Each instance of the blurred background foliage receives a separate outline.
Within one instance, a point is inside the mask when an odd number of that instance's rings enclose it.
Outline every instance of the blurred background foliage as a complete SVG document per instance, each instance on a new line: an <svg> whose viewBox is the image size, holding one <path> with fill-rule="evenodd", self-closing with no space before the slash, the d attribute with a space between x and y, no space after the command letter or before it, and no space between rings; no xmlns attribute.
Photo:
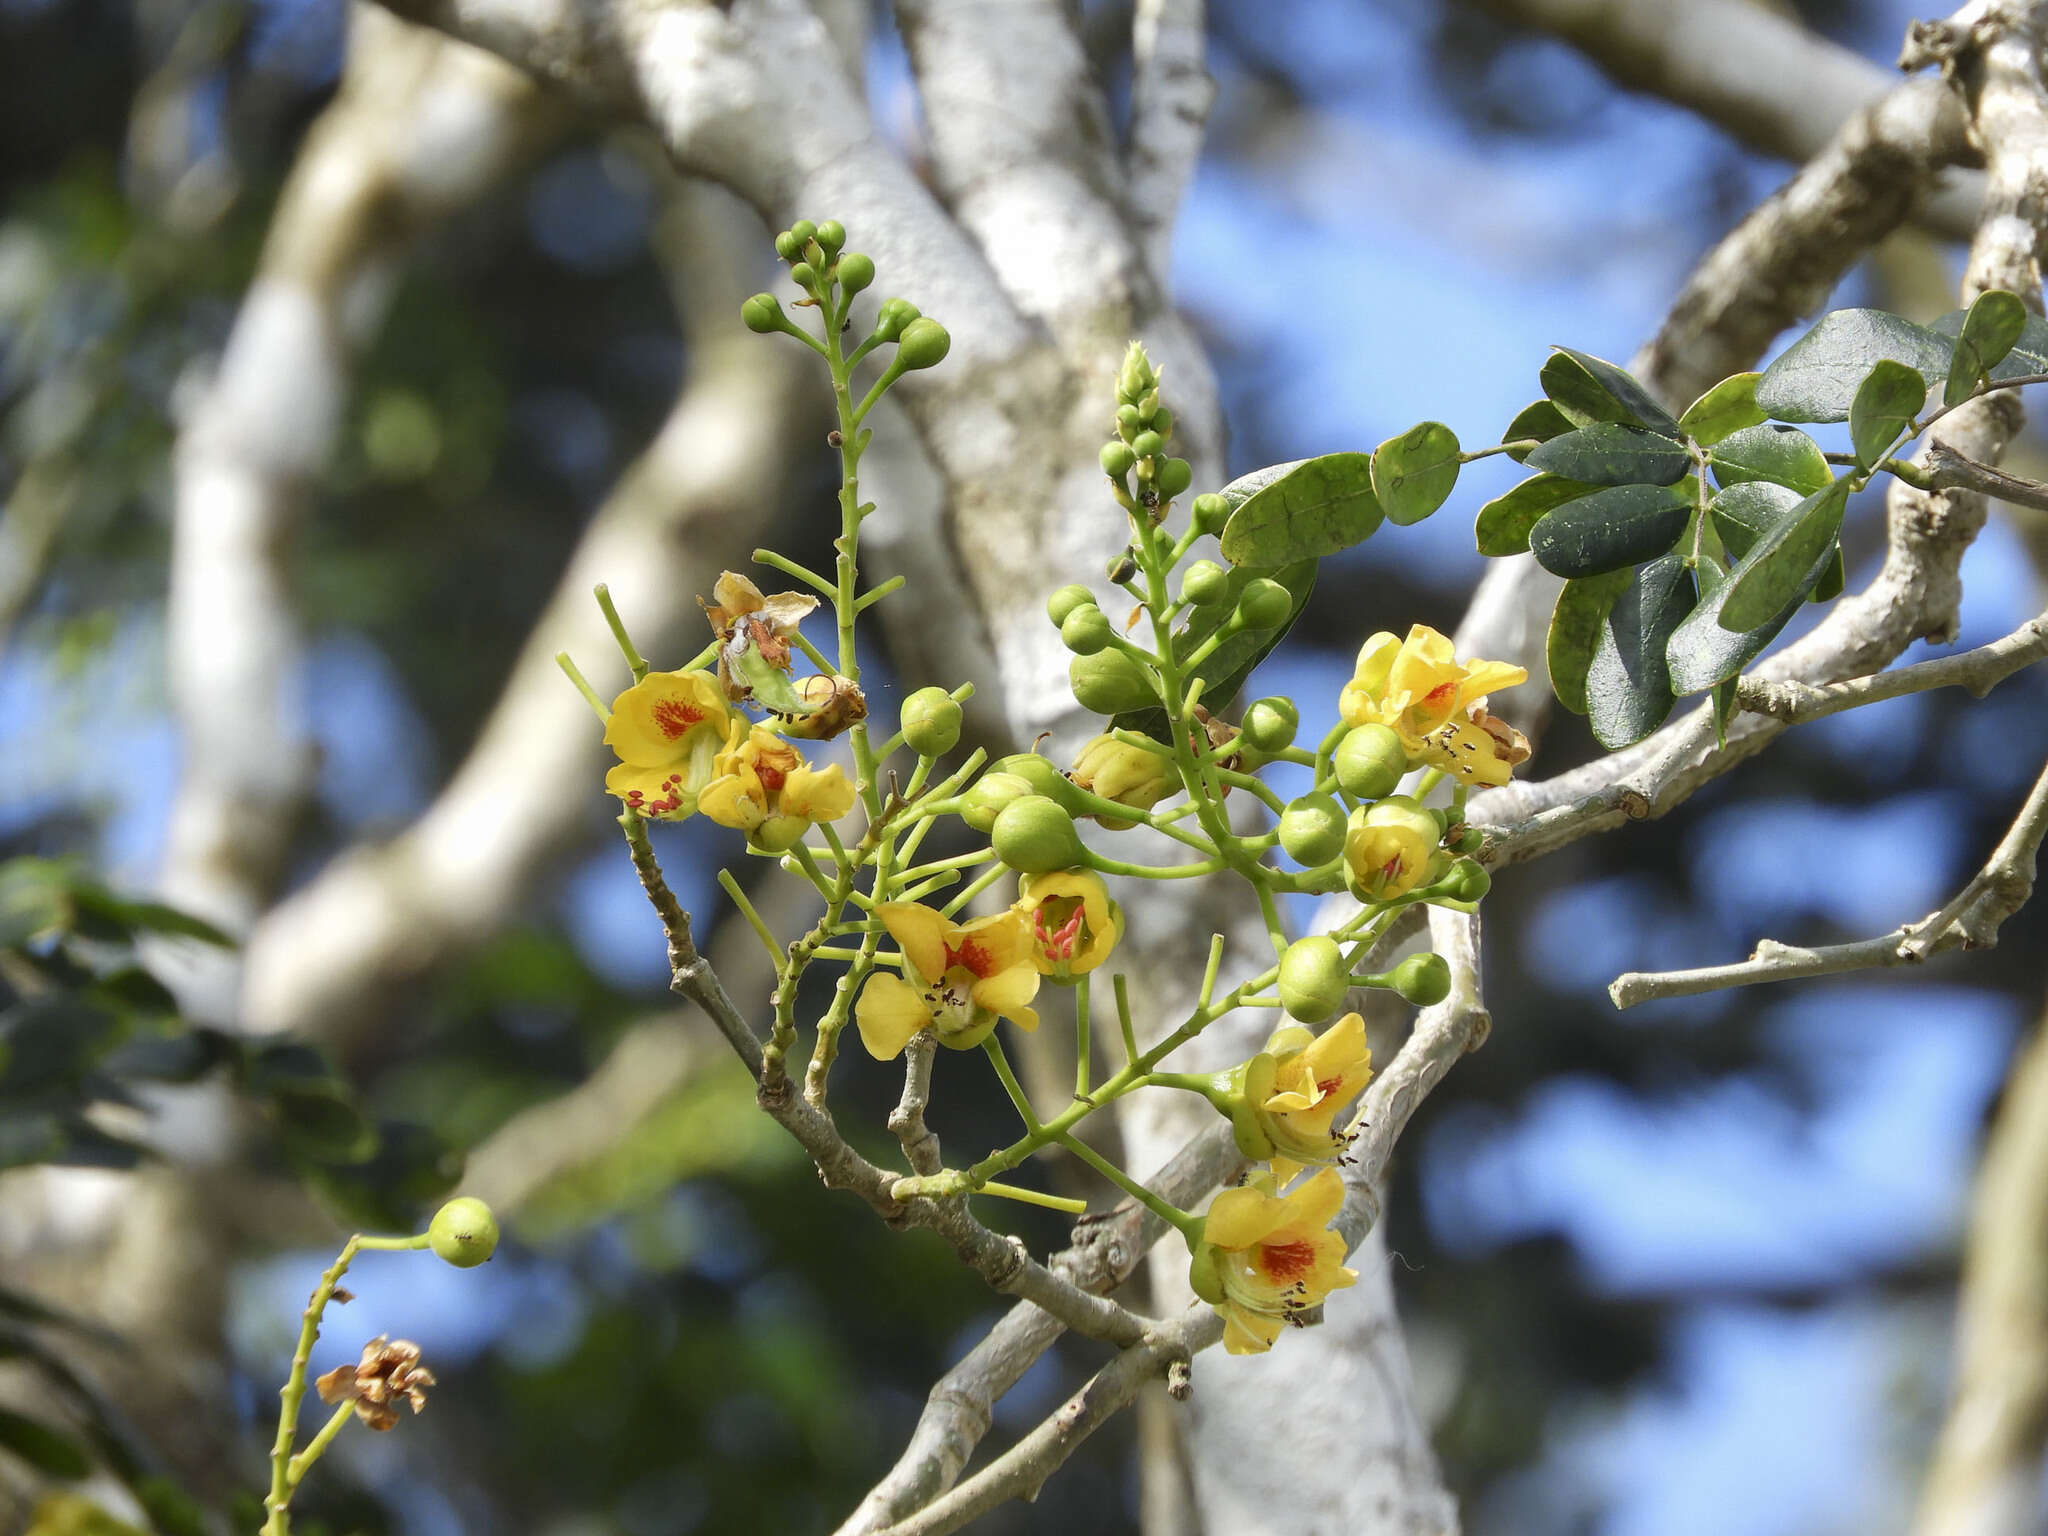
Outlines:
<svg viewBox="0 0 2048 1536"><path fill-rule="evenodd" d="M1601 991L1618 971L1733 958L1764 933L1797 943L1866 935L1937 906L1995 838L2048 745L2048 685L2037 670L1982 701L1927 694L1812 725L1677 813L1503 876L1488 906L1494 1036L1423 1110L1401 1161L1390 1230L1427 1412L1475 1533L1893 1531L1940 1407L1962 1209L1981 1131L2014 1044L2040 1008L2043 908L2021 913L1998 950L1909 977L1683 1000L1616 1016ZM338 0L0 0L0 960L0 1164L146 1162L149 1078L211 1074L286 1132L251 1142L268 1175L311 1186L344 1223L430 1210L465 1151L577 1083L666 1015L661 946L591 785L590 839L512 929L407 1003L404 1025L343 1079L297 1047L258 1049L177 1021L138 938L177 920L115 894L149 888L180 757L164 698L162 615L175 426L219 353L297 145L335 86L346 22ZM828 1529L894 1457L932 1379L996 1312L994 1300L929 1237L898 1238L818 1180L750 1105L738 1073L697 1069L609 1152L529 1191L501 1259L467 1276L400 1254L365 1258L345 1324L418 1338L442 1381L429 1413L390 1437L352 1436L305 1489L306 1533L521 1530L552 1536ZM1379 441L1423 416L1484 442L1530 397L1547 342L1626 359L1699 254L1786 173L1681 112L1622 93L1569 50L1451 0L1276 0L1212 7L1213 133L1177 244L1176 281L1221 374L1233 470ZM293 878L417 813L464 751L586 519L668 410L688 364L645 146L587 125L525 174L421 243L359 372L345 430L292 556L309 644L305 697L323 768ZM167 1534L255 1486L298 1309L332 1243L300 1217L248 1232L229 1283L217 1408L232 1449L210 1468L152 1448L153 1425L78 1376L44 1418L95 1447L127 1494L12 1417L0 1419L0 1529L26 1524L26 1488L52 1486L39 1531L111 1532L148 1517ZM1478 477L1438 519L1345 556L1253 688L1301 694L1305 737L1326 728L1368 605L1378 626L1454 625L1479 568L1466 519L1488 490ZM1118 1422L1030 1505L988 1517L988 1532L1136 1530L1133 1426ZM1996 520L1966 567L1965 645L2000 634L2040 608L2039 528ZM1925 316L1948 307L1955 253L1902 234L1842 295ZM1912 9L1888 0L1808 0L1796 9L1814 30L1886 61ZM33 1373L73 1322L10 1284L0 1290L0 1364ZM916 103L884 16L868 58L878 117L915 150ZM1093 1355L1068 1343L1001 1406L998 1436L1047 1409ZM1085 7L1106 79L1127 78L1128 6ZM1550 775L1598 751L1573 717L1555 720L1535 767ZM809 498L773 514L814 540L832 489L821 451ZM946 1084L950 1119L997 1109L992 1086L963 1071ZM848 1086L878 1129L887 1084L856 1070ZM1879 531L1867 507L1848 534L1867 575ZM1043 1246L1057 1229L1025 1212L1018 1229Z"/></svg>

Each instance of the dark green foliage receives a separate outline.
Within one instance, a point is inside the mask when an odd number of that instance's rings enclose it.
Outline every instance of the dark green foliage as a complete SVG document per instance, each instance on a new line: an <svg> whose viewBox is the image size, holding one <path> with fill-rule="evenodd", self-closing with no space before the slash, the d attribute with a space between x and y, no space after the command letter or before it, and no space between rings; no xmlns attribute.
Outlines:
<svg viewBox="0 0 2048 1536"><path fill-rule="evenodd" d="M1219 540L1223 554L1234 566L1267 569L1341 552L1369 537L1382 521L1382 508L1374 490L1371 456L1361 453L1338 453L1258 472L1227 485L1221 494L1235 506Z"/></svg>
<svg viewBox="0 0 2048 1536"><path fill-rule="evenodd" d="M1568 503L1538 521L1530 531L1530 549L1540 564L1554 573L1568 578L1594 575L1639 564L1667 550L1685 529L1695 500L1691 481L1675 486L1627 485L1596 491Z"/></svg>
<svg viewBox="0 0 2048 1536"><path fill-rule="evenodd" d="M1698 595L1695 579L1682 556L1672 553L1638 567L1630 584L1617 596L1601 628L1599 643L1585 677L1587 712L1596 739L1611 750L1635 743L1664 722L1674 704L1665 652L1669 637L1696 604Z"/></svg>

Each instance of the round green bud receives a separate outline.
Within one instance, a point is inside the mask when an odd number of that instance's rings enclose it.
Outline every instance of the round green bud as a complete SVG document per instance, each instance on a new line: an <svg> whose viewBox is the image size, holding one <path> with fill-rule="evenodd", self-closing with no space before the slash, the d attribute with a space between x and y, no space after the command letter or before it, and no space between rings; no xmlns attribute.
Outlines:
<svg viewBox="0 0 2048 1536"><path fill-rule="evenodd" d="M960 704L944 689L933 686L917 690L904 701L900 714L900 727L906 743L914 752L924 757L937 757L951 750L959 739L963 712Z"/></svg>
<svg viewBox="0 0 2048 1536"><path fill-rule="evenodd" d="M846 232L842 224L835 220L829 220L817 225L813 235L823 250L829 254L837 252L843 248L846 237Z"/></svg>
<svg viewBox="0 0 2048 1536"><path fill-rule="evenodd" d="M807 261L799 261L791 266L790 276L797 285L808 290L814 287L817 281L817 270Z"/></svg>
<svg viewBox="0 0 2048 1536"><path fill-rule="evenodd" d="M1450 870L1438 884L1448 899L1469 903L1480 901L1490 891L1491 877L1486 868L1470 858L1461 858L1454 863Z"/></svg>
<svg viewBox="0 0 2048 1536"><path fill-rule="evenodd" d="M1240 595L1235 615L1238 623L1244 629L1258 631L1275 629L1285 622L1293 608L1293 597L1286 587L1271 578L1255 578L1245 586Z"/></svg>
<svg viewBox="0 0 2048 1536"><path fill-rule="evenodd" d="M1061 640L1066 647L1080 656L1092 656L1102 651L1110 644L1112 633L1110 621L1093 602L1072 608L1060 626Z"/></svg>
<svg viewBox="0 0 2048 1536"><path fill-rule="evenodd" d="M1071 868L1083 862L1084 855L1072 815L1052 798L1030 793L1008 803L997 816L990 831L991 845L1001 862L1022 873L1036 874Z"/></svg>
<svg viewBox="0 0 2048 1536"><path fill-rule="evenodd" d="M1158 433L1162 439L1170 439L1173 433L1175 419L1169 409L1161 408L1154 413L1150 423L1152 429Z"/></svg>
<svg viewBox="0 0 2048 1536"><path fill-rule="evenodd" d="M1136 661L1120 650L1106 649L1092 655L1076 656L1069 666L1070 685L1077 702L1094 713L1109 716L1157 705L1159 700L1153 684Z"/></svg>
<svg viewBox="0 0 2048 1536"><path fill-rule="evenodd" d="M774 296L765 292L754 295L745 301L741 307L741 318L748 329L758 334L768 334L783 330L785 323L782 308Z"/></svg>
<svg viewBox="0 0 2048 1536"><path fill-rule="evenodd" d="M861 253L849 253L839 259L836 270L838 278L847 293L858 293L871 285L875 277L875 267L871 258Z"/></svg>
<svg viewBox="0 0 2048 1536"><path fill-rule="evenodd" d="M1192 481L1192 467L1188 460L1177 458L1169 458L1159 465L1155 473L1155 487L1162 496L1169 498L1177 497L1190 488Z"/></svg>
<svg viewBox="0 0 2048 1536"><path fill-rule="evenodd" d="M1145 424L1135 405L1124 404L1117 407L1116 419L1120 436L1127 442L1144 429Z"/></svg>
<svg viewBox="0 0 2048 1536"><path fill-rule="evenodd" d="M1182 576L1181 595L1188 602L1201 606L1213 605L1224 600L1229 594L1229 574L1214 561L1202 560L1189 565Z"/></svg>
<svg viewBox="0 0 2048 1536"><path fill-rule="evenodd" d="M1156 431L1146 430L1139 432L1129 445L1132 452L1139 458L1152 458L1163 452L1164 444L1162 437Z"/></svg>
<svg viewBox="0 0 2048 1536"><path fill-rule="evenodd" d="M1079 795L1075 783L1051 761L1035 753L1018 753L1005 758L992 765L990 772L1018 777L1028 784L1032 793L1051 800L1073 813L1079 805Z"/></svg>
<svg viewBox="0 0 2048 1536"><path fill-rule="evenodd" d="M942 325L928 317L921 317L907 324L898 340L897 360L907 369L920 370L935 366L944 359L950 348L950 335Z"/></svg>
<svg viewBox="0 0 2048 1536"><path fill-rule="evenodd" d="M815 238L818 232L818 226L811 220L799 220L791 226L789 233L800 246Z"/></svg>
<svg viewBox="0 0 2048 1536"><path fill-rule="evenodd" d="M1012 802L1034 793L1031 784L1018 775L996 772L986 772L961 798L960 816L972 829L984 833L989 832L1002 809Z"/></svg>
<svg viewBox="0 0 2048 1536"><path fill-rule="evenodd" d="M1442 956L1434 953L1418 953L1406 958L1387 974L1387 982L1405 1001L1420 1006L1433 1006L1447 998L1451 985L1450 967Z"/></svg>
<svg viewBox="0 0 2048 1536"><path fill-rule="evenodd" d="M1139 566L1131 550L1128 546L1125 551L1114 557L1107 563L1106 572L1109 580L1114 584L1122 586L1132 582L1138 573Z"/></svg>
<svg viewBox="0 0 2048 1536"><path fill-rule="evenodd" d="M1347 793L1360 800L1375 800L1392 793L1407 768L1407 756L1399 735L1388 727L1377 723L1353 728L1342 740L1335 753L1333 763L1338 782Z"/></svg>
<svg viewBox="0 0 2048 1536"><path fill-rule="evenodd" d="M1214 535L1220 533L1229 518L1232 509L1226 498L1214 493L1206 493L1194 499L1191 509L1192 524L1199 533Z"/></svg>
<svg viewBox="0 0 2048 1536"><path fill-rule="evenodd" d="M1304 796L1290 803L1281 816L1278 828L1280 845L1287 854L1305 867L1315 867L1336 859L1344 846L1347 825L1345 811L1335 797L1326 794Z"/></svg>
<svg viewBox="0 0 2048 1536"><path fill-rule="evenodd" d="M1085 604L1092 604L1095 600L1091 591L1085 586L1075 583L1061 587L1051 594L1047 604L1048 617L1055 626L1062 625L1069 614L1075 609Z"/></svg>
<svg viewBox="0 0 2048 1536"><path fill-rule="evenodd" d="M1131 447L1121 442L1111 442L1104 445L1098 458L1104 473L1114 479L1121 480L1130 473L1136 462L1137 456Z"/></svg>
<svg viewBox="0 0 2048 1536"><path fill-rule="evenodd" d="M802 251L803 243L792 230L776 235L775 248L779 257L787 262L797 260Z"/></svg>
<svg viewBox="0 0 2048 1536"><path fill-rule="evenodd" d="M900 298L893 298L883 302L878 312L875 334L885 341L896 341L909 324L918 317L919 312L915 306Z"/></svg>
<svg viewBox="0 0 2048 1536"><path fill-rule="evenodd" d="M804 817L791 815L777 815L766 818L747 836L751 846L772 854L786 853L805 838L811 825Z"/></svg>
<svg viewBox="0 0 2048 1536"><path fill-rule="evenodd" d="M1189 1273L1189 1288L1202 1300L1212 1305L1222 1305L1226 1298L1226 1292L1218 1267L1215 1249L1199 1239L1194 1238Z"/></svg>
<svg viewBox="0 0 2048 1536"><path fill-rule="evenodd" d="M1477 854L1485 844L1485 835L1481 829L1470 824L1461 826L1456 837L1450 840L1447 845L1455 852L1461 854Z"/></svg>
<svg viewBox="0 0 2048 1536"><path fill-rule="evenodd" d="M1341 1007L1349 988L1349 979L1339 944L1327 935L1313 935L1294 942L1283 954L1279 963L1278 992L1284 1009L1294 1019L1307 1023L1320 1022Z"/></svg>
<svg viewBox="0 0 2048 1536"><path fill-rule="evenodd" d="M1276 696L1259 699L1245 710L1241 732L1246 742L1258 751L1270 755L1284 751L1294 740L1299 724L1298 708L1291 699Z"/></svg>
<svg viewBox="0 0 2048 1536"><path fill-rule="evenodd" d="M433 1217L428 1230L429 1246L436 1255L454 1267L469 1268L482 1264L492 1257L499 1239L498 1223L488 1205L473 1197L458 1197L445 1203Z"/></svg>

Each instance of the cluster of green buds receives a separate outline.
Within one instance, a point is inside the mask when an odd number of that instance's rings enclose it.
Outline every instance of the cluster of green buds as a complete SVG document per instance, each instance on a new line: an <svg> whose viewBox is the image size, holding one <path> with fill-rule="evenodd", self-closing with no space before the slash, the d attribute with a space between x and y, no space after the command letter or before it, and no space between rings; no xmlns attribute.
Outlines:
<svg viewBox="0 0 2048 1536"><path fill-rule="evenodd" d="M1116 435L1101 450L1100 460L1120 507L1155 524L1165 519L1174 499L1189 489L1193 476L1190 461L1168 455L1166 446L1174 436L1175 424L1172 412L1160 403L1160 378L1140 343L1132 342L1117 377Z"/></svg>
<svg viewBox="0 0 2048 1536"><path fill-rule="evenodd" d="M832 309L837 298L840 320L854 297L872 285L877 274L873 260L863 253L845 251L846 231L839 222L800 220L776 237L775 250L789 268L790 278L804 294L796 306ZM879 346L893 343L895 351L881 379L870 392L870 403L905 372L929 369L942 362L950 350L951 336L938 321L922 314L916 305L899 297L882 302L871 334L845 358L849 368ZM772 293L762 292L743 302L742 321L756 334L789 334L822 352L819 341L795 323Z"/></svg>

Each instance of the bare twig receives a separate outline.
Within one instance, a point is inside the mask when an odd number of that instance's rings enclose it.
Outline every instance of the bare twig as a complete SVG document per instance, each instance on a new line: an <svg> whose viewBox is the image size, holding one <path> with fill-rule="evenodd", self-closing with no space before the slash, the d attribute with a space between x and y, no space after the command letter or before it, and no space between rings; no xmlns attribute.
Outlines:
<svg viewBox="0 0 2048 1536"><path fill-rule="evenodd" d="M1865 677L1819 686L1792 679L1773 681L1753 676L1741 678L1736 700L1743 709L1795 724L1912 693L1947 687L1964 687L1973 697L1982 698L2002 680L2048 656L2048 614L2043 614L1998 640L1972 650Z"/></svg>
<svg viewBox="0 0 2048 1536"><path fill-rule="evenodd" d="M937 1038L925 1030L913 1038L904 1049L905 1071L904 1085L899 1103L889 1118L889 1127L902 1144L906 1158L914 1172L921 1175L937 1174L943 1167L943 1158L936 1135L926 1126L925 1115L929 1100L933 1061L937 1048Z"/></svg>

